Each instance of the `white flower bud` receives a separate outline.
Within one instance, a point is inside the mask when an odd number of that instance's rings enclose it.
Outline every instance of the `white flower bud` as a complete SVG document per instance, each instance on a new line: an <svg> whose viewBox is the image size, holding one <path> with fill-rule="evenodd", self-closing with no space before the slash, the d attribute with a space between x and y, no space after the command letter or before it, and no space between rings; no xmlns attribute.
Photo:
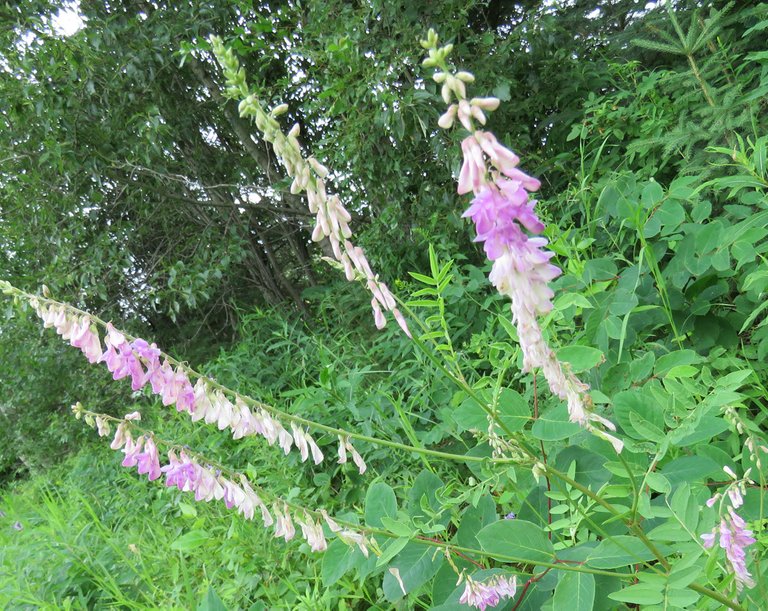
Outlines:
<svg viewBox="0 0 768 611"><path fill-rule="evenodd" d="M453 125L457 112L458 105L452 104L444 114L439 118L438 123L439 126L444 129L449 129Z"/></svg>
<svg viewBox="0 0 768 611"><path fill-rule="evenodd" d="M471 106L475 106L487 111L493 111L497 109L500 104L500 99L493 97L487 97L485 98L473 98L470 102Z"/></svg>
<svg viewBox="0 0 768 611"><path fill-rule="evenodd" d="M273 118L277 117L283 114L289 110L289 105L282 103L272 109L271 113L270 113Z"/></svg>
<svg viewBox="0 0 768 611"><path fill-rule="evenodd" d="M441 94L442 98L446 104L450 104L451 100L451 88L449 84L450 81L446 81L443 85L441 89Z"/></svg>
<svg viewBox="0 0 768 611"><path fill-rule="evenodd" d="M328 168L317 161L313 156L308 159L308 163L320 178L325 178L328 176L329 172Z"/></svg>

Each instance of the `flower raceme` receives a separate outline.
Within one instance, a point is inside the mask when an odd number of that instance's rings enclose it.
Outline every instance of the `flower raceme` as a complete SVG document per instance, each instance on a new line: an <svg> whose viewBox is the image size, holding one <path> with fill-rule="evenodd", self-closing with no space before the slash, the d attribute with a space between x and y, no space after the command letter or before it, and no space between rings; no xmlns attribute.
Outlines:
<svg viewBox="0 0 768 611"><path fill-rule="evenodd" d="M214 424L221 430L230 429L234 439L257 435L263 437L271 445L277 444L286 455L295 447L304 462L311 457L315 464L321 463L325 456L313 438L299 423L291 422L291 433L262 406L252 411L242 396L236 395L234 403L218 388L213 388L208 380L201 376L193 386L184 367L178 364L175 368L157 347L140 338L130 340L110 323L106 324L103 352L96 326L90 317L65 305L33 297L29 301L48 328L53 327L62 337L81 350L91 363L103 362L116 380L130 377L132 390L137 391L149 385L165 406L175 405L178 412L187 412L193 421L203 420L209 424ZM361 474L366 470L366 465L347 437L339 437L339 463L345 463L348 450Z"/></svg>
<svg viewBox="0 0 768 611"><path fill-rule="evenodd" d="M734 575L737 591L741 591L744 587L751 588L755 586L755 582L748 570L746 564L746 548L756 542L752 531L746 528L746 523L738 514L736 510L743 505L743 494L746 490L747 483L755 484L749 477L749 468L742 479L738 479L734 471L725 465L724 470L734 481L728 485L725 493L718 492L705 502L708 507L713 507L717 502L727 507L722 514L719 524L714 527L711 532L701 535L704 547L708 549L712 548L716 540L725 552L727 561Z"/></svg>
<svg viewBox="0 0 768 611"><path fill-rule="evenodd" d="M294 523L299 524L302 534L313 552L321 552L327 550L327 542L323 524L346 544L358 547L367 556L370 543L364 534L340 526L325 511L315 512L292 508L282 500L275 500L270 509L244 475L238 473L235 478L227 477L221 469L206 464L183 449L178 453L172 448L167 451L167 464L161 465L159 453L153 433L144 433L134 439L132 429L141 416L130 414L120 419L110 447L115 450L122 450L124 457L121 464L126 467L137 467L138 474L146 474L151 482L165 476L165 485L193 495L197 502L223 501L228 509L235 508L245 519L253 520L257 515L261 517L265 528L274 527L274 536L283 538L288 541L294 538L297 532ZM95 423L100 436L107 436L109 432L107 421L116 419L106 415L89 412L78 403L71 408L78 418L85 416L87 421ZM313 517L311 513L319 514L324 519L322 523Z"/></svg>
<svg viewBox="0 0 768 611"><path fill-rule="evenodd" d="M540 188L540 181L519 170L519 157L500 143L493 134L475 127L475 122L484 125L486 120L485 112L496 110L500 100L493 98L466 99L466 83L474 82L474 76L465 72L451 73L445 62L452 45L437 49L437 37L431 31L428 40L421 43L430 53L423 65L439 68L432 78L442 86L442 98L450 106L437 123L444 129L451 128L456 118L470 134L461 142L463 161L458 180L458 193L475 195L470 206L463 215L473 221L477 234L475 241L482 242L487 256L494 263L489 278L500 293L510 298L513 320L517 328L523 359L523 371L541 370L554 394L567 402L570 419L610 442L618 453L623 449L623 442L603 429L614 431L615 427L611 422L593 412L587 385L580 381L557 357L543 336L538 317L552 310L554 293L548 284L561 274L561 270L550 262L554 254L546 249L547 240L539 236L545 228L535 211L536 201L529 196Z"/></svg>
<svg viewBox="0 0 768 611"><path fill-rule="evenodd" d="M271 143L277 157L293 180L290 189L291 193L296 194L306 190L309 211L316 215L316 223L311 236L313 241L328 239L335 259L342 265L348 281L363 279L372 296L371 304L377 328L382 329L386 323L385 312L390 312L405 334L410 337L410 330L390 290L372 270L363 250L350 241L352 234L349 224L351 216L337 195L327 193L325 180L329 174L329 169L312 157L304 158L298 139L300 129L298 124L294 125L286 136L275 118L289 109L285 104L278 105L268 114L261 105L256 96L249 92L244 71L233 51L227 48L218 37L212 37L211 42L215 56L221 65L227 82L227 96L240 99L239 110L241 116L252 118L266 141Z"/></svg>

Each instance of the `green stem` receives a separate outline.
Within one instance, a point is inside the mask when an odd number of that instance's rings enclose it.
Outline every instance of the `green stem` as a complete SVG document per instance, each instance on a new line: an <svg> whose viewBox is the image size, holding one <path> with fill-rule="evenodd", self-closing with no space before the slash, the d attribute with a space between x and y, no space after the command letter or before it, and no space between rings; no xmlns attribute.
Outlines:
<svg viewBox="0 0 768 611"><path fill-rule="evenodd" d="M620 511L612 505L594 493L587 487L572 479L565 474L545 464L545 470L573 487L577 489L602 506L612 514L623 521L631 532L641 540L644 544L654 555L667 571L670 567L669 562L652 541L650 541L640 527L631 520L625 518L626 513Z"/></svg>
<svg viewBox="0 0 768 611"><path fill-rule="evenodd" d="M187 371L191 376L205 380L206 384L221 391L223 393L238 398L248 405L262 409L287 421L294 422L334 435L417 454L459 462L489 462L499 464L517 464L521 461L510 458L492 458L448 453L377 438L329 426L291 414L242 394L238 393L200 373L178 360L161 351L162 356L171 364ZM73 306L47 298L32 295L8 284L8 288L4 292L25 298L27 300L36 299L37 301L63 307L82 316L86 316L93 322L103 327L108 323L94 315ZM129 340L135 340L135 336L119 331Z"/></svg>
<svg viewBox="0 0 768 611"><path fill-rule="evenodd" d="M731 600L724 595L714 590L711 590L695 582L688 585L687 587L703 595L713 599L725 606L735 611L747 611L744 607L737 602Z"/></svg>

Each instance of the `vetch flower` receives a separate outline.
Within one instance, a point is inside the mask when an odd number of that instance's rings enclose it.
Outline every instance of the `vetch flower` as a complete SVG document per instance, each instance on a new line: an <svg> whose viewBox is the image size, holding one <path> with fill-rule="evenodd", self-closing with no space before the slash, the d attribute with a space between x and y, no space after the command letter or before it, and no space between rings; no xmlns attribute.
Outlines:
<svg viewBox="0 0 768 611"><path fill-rule="evenodd" d="M746 529L746 522L737 514L735 507L741 506L741 496L738 494L737 505L728 505L726 514L722 516L718 525L710 532L701 535L704 547L708 549L712 548L716 540L719 540L719 546L725 550L727 562L733 572L737 589L739 593L745 586L749 588L754 587L755 583L746 566L746 549L756 541L751 530ZM718 493L708 500L706 504L710 507L723 495ZM733 497L729 494L726 498L733 503ZM726 470L729 475L736 477L732 471Z"/></svg>
<svg viewBox="0 0 768 611"><path fill-rule="evenodd" d="M493 263L490 279L499 292L511 298L513 319L517 329L524 360L524 371L541 369L552 392L567 402L570 419L612 444L617 453L623 449L623 442L603 429L615 431L615 427L610 421L593 413L591 400L587 394L588 386L580 381L557 357L544 338L537 318L552 309L553 290L548 285L562 271L550 262L554 254L546 249L547 240L537 236L546 228L534 211L535 201L530 199L529 194L538 190L542 183L518 169L520 158L505 146L491 133L475 128L474 121L482 125L485 121L484 110L495 110L500 102L495 98L474 98L467 102L464 90L456 91L457 103L450 106L439 122L440 127L449 128L457 117L470 134L461 143L463 161L458 180L457 190L459 194L473 192L475 197L463 216L473 219L477 233L475 241L483 242L486 254ZM450 48L435 49L436 41L426 41L431 55L426 64L442 68L434 75L436 82L444 83L444 97L449 105L446 86L459 78L444 71L444 60Z"/></svg>
<svg viewBox="0 0 768 611"><path fill-rule="evenodd" d="M464 578L466 581L465 589L459 600L460 603L475 607L483 611L490 606L492 608L497 606L502 599L515 597L516 592L516 576L511 578L500 576L494 576L484 582L480 582L473 579L469 575Z"/></svg>
<svg viewBox="0 0 768 611"><path fill-rule="evenodd" d="M144 447L143 452L138 453L135 457L137 462L139 474L147 474L150 481L160 478L161 473L158 452L155 444L151 437L147 437L144 442Z"/></svg>

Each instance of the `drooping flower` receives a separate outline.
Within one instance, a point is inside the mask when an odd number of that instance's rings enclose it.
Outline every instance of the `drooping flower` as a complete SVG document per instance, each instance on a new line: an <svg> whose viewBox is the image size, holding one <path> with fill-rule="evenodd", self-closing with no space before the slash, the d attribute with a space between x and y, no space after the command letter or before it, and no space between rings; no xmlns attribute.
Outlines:
<svg viewBox="0 0 768 611"><path fill-rule="evenodd" d="M150 481L160 478L161 473L159 459L157 448L152 438L148 437L145 439L143 452L137 453L136 458L139 474L147 474Z"/></svg>
<svg viewBox="0 0 768 611"><path fill-rule="evenodd" d="M126 467L132 467L137 465L139 456L145 440L144 435L136 440L129 438L128 437L122 450L125 456L121 464Z"/></svg>

